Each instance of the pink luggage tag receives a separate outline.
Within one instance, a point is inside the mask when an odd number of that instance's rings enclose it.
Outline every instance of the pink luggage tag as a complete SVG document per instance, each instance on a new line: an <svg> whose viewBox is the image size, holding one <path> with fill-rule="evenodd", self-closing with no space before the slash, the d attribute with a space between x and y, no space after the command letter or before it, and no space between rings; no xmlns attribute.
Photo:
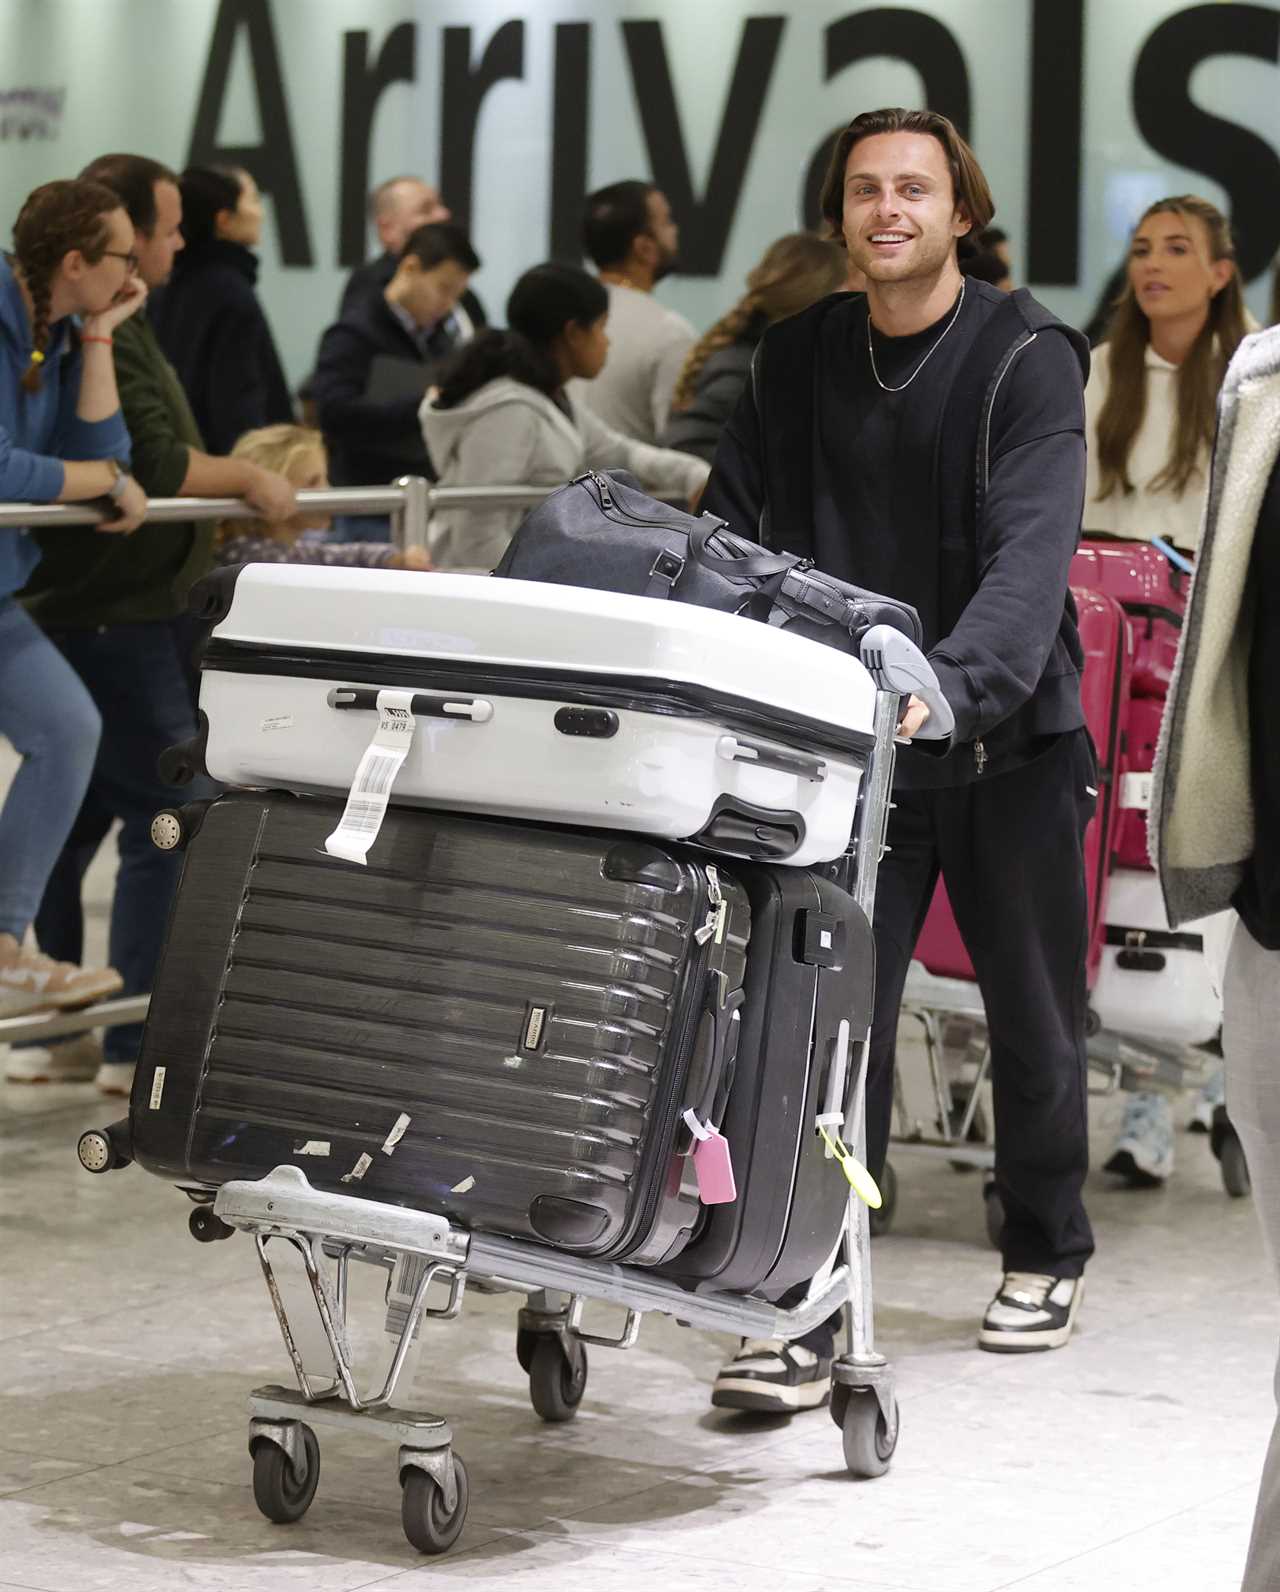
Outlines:
<svg viewBox="0 0 1280 1592"><path fill-rule="evenodd" d="M701 1202L706 1205L730 1203L737 1199L737 1191L728 1142L720 1132L709 1124L701 1125L694 1110L690 1109L683 1112L683 1119L693 1135L696 1142L693 1152L693 1164Z"/></svg>

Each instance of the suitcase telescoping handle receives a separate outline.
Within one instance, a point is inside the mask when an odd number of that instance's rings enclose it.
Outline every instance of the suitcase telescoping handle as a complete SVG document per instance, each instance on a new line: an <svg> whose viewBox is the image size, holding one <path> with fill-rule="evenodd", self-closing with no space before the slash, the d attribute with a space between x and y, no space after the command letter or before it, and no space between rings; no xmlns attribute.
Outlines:
<svg viewBox="0 0 1280 1592"><path fill-rule="evenodd" d="M411 711L417 717L439 717L481 723L489 722L493 715L493 704L484 698L437 696L415 692L411 702ZM378 690L374 688L346 687L335 687L328 692L327 702L332 709L377 711Z"/></svg>
<svg viewBox="0 0 1280 1592"><path fill-rule="evenodd" d="M823 782L826 777L826 766L822 758L727 734L720 737L717 743L717 754L726 761L749 762L755 766L792 774L810 782Z"/></svg>
<svg viewBox="0 0 1280 1592"><path fill-rule="evenodd" d="M907 637L886 623L870 627L860 642L860 658L879 689L904 695L915 694L929 709L929 717L915 737L922 740L945 739L955 730L954 714L941 690L935 671L921 650Z"/></svg>

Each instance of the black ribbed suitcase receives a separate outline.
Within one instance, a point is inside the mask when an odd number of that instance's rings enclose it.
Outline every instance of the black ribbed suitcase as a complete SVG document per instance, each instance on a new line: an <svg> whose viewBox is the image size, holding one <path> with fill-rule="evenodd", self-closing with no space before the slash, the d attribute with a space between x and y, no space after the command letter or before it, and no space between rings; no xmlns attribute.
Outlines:
<svg viewBox="0 0 1280 1592"><path fill-rule="evenodd" d="M751 913L735 878L689 850L629 837L391 808L365 868L323 854L342 804L275 794L234 793L209 805L189 842L130 1102L134 1156L148 1169L184 1186L208 1188L293 1163L318 1187L429 1209L469 1227L544 1241L576 1254L654 1264L679 1252L700 1214L683 1111L711 1116L732 1064Z"/></svg>
<svg viewBox="0 0 1280 1592"><path fill-rule="evenodd" d="M780 866L735 864L735 875L749 894L751 938L733 1083L720 1124L730 1146L738 1199L706 1208L693 1241L661 1269L687 1286L733 1292L756 1292L774 1300L812 1276L830 1256L842 1230L849 1189L838 1162L827 1155L817 1118L842 1113L850 1103L860 1059L858 1047L870 1026L874 978L874 942L867 918L850 894L822 872ZM848 1124L830 1123L830 1132L850 1132Z"/></svg>

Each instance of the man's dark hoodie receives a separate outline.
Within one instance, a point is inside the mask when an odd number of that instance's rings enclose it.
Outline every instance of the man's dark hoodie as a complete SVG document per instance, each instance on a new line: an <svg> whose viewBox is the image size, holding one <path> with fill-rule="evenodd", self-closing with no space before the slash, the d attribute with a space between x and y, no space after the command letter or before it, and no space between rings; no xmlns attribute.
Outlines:
<svg viewBox="0 0 1280 1592"><path fill-rule="evenodd" d="M800 553L831 573L914 604L920 611L927 649L957 720L946 756L913 747L899 758L899 786L950 788L1030 762L1056 736L1084 724L1078 683L1083 659L1066 578L1079 535L1085 476L1083 387L1088 368L1088 344L1023 290L1009 296L980 281L969 281L956 314L909 338L886 338L870 329L863 295L837 294L764 333L746 390L718 448L702 506L774 548ZM870 336L879 378L871 371Z"/></svg>

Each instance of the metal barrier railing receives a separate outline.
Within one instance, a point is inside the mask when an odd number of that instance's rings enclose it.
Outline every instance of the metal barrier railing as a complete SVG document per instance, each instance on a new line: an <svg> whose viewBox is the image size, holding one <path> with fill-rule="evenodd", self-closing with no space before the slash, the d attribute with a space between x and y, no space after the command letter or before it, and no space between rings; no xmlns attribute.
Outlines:
<svg viewBox="0 0 1280 1592"><path fill-rule="evenodd" d="M438 487L421 477L406 476L385 487L306 489L297 492L299 510L326 513L387 514L392 520L392 540L401 548L426 548L431 516L436 509L457 508L532 507L543 501L553 487ZM94 1027L144 1021L150 997L144 995L118 998L73 1012L51 1011L0 1019L0 1044L41 1043L80 1033ZM149 499L147 521L155 523L262 518L256 510L239 498L178 497ZM40 528L96 525L111 517L104 510L85 504L6 504L0 504L0 527Z"/></svg>
<svg viewBox="0 0 1280 1592"><path fill-rule="evenodd" d="M391 517L393 539L399 547L426 548L431 515L438 509L470 509L537 506L555 488L526 485L485 487L438 487L421 477L405 476L384 487L306 489L297 491L299 509L325 513L386 514ZM261 519L261 515L241 498L174 497L149 499L147 522L156 523L212 520ZM103 509L85 504L8 504L0 504L0 527L42 528L97 525L111 518Z"/></svg>

